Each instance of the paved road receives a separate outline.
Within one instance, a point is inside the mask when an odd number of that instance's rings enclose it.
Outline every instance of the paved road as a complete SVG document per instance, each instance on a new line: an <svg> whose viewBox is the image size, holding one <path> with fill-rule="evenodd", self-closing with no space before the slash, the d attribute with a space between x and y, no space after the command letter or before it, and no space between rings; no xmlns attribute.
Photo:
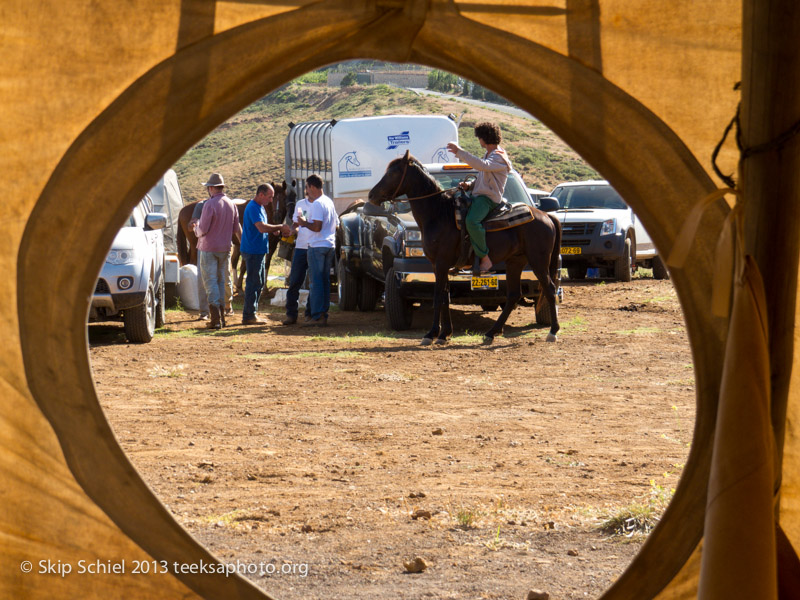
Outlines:
<svg viewBox="0 0 800 600"><path fill-rule="evenodd" d="M477 105L533 120L538 120L529 113L517 107L482 101L476 99L446 94L422 88L407 88L419 94L433 95Z"/></svg>

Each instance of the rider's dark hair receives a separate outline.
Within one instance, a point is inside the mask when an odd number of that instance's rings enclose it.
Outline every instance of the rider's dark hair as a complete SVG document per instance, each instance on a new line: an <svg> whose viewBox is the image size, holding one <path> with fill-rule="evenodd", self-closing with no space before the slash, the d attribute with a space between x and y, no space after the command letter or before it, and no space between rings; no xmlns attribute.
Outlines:
<svg viewBox="0 0 800 600"><path fill-rule="evenodd" d="M311 174L306 180L306 184L314 186L315 188L322 189L323 187L323 182L321 178L315 174Z"/></svg>
<svg viewBox="0 0 800 600"><path fill-rule="evenodd" d="M487 144L500 144L502 138L500 129L496 124L488 122L483 122L475 125L474 132L476 137L483 140Z"/></svg>
<svg viewBox="0 0 800 600"><path fill-rule="evenodd" d="M257 187L256 195L262 194L266 194L270 189L273 189L271 185L267 184L262 184Z"/></svg>

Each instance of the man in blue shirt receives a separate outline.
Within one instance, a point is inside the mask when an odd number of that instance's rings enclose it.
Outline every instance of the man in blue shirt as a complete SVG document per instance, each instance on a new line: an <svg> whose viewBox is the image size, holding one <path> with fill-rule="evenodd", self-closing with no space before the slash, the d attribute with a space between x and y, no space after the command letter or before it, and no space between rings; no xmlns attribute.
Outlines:
<svg viewBox="0 0 800 600"><path fill-rule="evenodd" d="M255 198L249 202L245 208L241 235L240 251L246 267L245 295L242 324L247 325L267 323L256 315L260 296L266 280L265 265L265 255L269 252L268 241L269 234L280 231L282 225L273 225L268 223L268 219L264 208L274 200L274 188L268 184L262 184L257 189Z"/></svg>

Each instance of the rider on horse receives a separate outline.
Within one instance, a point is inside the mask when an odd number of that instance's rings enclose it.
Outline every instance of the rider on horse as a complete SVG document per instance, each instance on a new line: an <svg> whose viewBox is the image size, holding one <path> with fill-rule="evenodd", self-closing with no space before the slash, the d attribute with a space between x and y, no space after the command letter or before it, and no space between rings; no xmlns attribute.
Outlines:
<svg viewBox="0 0 800 600"><path fill-rule="evenodd" d="M478 175L472 183L462 182L459 187L473 192L472 203L466 218L466 226L476 258L477 268L481 273L489 273L492 267L486 240L486 233L481 221L501 202L508 174L512 167L504 149L500 148L501 134L498 125L487 122L476 124L474 132L481 146L486 152L482 159L464 150L453 142L447 143L447 149L456 155L458 159L478 170Z"/></svg>

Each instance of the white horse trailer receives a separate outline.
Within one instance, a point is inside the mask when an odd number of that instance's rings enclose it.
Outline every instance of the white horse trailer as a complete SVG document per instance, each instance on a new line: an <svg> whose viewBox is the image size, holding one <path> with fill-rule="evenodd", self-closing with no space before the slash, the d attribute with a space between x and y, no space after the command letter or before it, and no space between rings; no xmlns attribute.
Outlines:
<svg viewBox="0 0 800 600"><path fill-rule="evenodd" d="M167 215L167 224L163 230L164 252L165 293L167 306L173 306L178 295L177 291L180 280L180 262L178 256L177 241L178 215L184 205L175 170L169 169L147 194L152 201L154 211Z"/></svg>
<svg viewBox="0 0 800 600"><path fill-rule="evenodd" d="M458 142L458 126L451 117L430 115L389 115L338 120L290 123L291 130L285 139L285 178L287 182L296 181L298 198L304 197L305 179L313 173L322 177L324 192L332 199L339 214L357 199L365 199L370 189L380 180L389 162L408 151L423 163L448 163L455 158L446 151L447 142Z"/></svg>

